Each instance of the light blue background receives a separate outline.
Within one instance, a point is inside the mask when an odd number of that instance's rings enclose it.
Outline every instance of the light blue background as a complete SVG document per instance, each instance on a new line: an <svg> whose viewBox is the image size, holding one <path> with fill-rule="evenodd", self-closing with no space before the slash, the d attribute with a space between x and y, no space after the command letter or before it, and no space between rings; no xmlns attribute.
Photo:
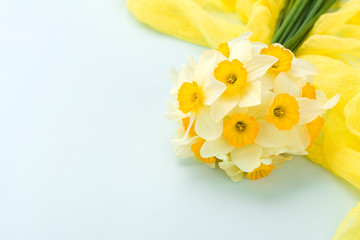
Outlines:
<svg viewBox="0 0 360 240"><path fill-rule="evenodd" d="M208 168L191 160L181 160L174 157L170 143L175 125L163 117L167 110L168 90L172 87L167 73L171 67L179 68L192 54L196 59L204 48L190 44L156 32L139 23L126 9L124 0L67 0L59 1L37 0L2 0L0 11L0 240L111 239L239 239L314 240L331 239L336 229L347 213L360 200L360 194L349 184L303 157L298 157L263 180L232 183L222 171Z"/></svg>

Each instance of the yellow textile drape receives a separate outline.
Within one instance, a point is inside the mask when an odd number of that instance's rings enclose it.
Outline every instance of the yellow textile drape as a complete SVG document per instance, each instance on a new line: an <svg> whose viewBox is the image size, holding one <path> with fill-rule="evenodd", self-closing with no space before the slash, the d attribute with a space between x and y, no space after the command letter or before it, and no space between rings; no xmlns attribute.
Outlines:
<svg viewBox="0 0 360 240"><path fill-rule="evenodd" d="M313 161L323 166L337 175L345 179L356 187L360 189L360 0L351 0L331 13L324 14L317 22L305 41L296 53L297 57L308 60L316 66L319 72L313 82L314 86L324 91L329 98L339 93L341 98L337 106L328 113L323 131L314 143L312 148L308 149L309 153L308 157ZM270 43L279 13L284 5L284 0L128 0L128 8L139 20L162 32L193 43L212 47L236 37L242 33L248 31L254 32L250 40ZM335 240L360 239L360 204L351 210L337 230L334 238Z"/></svg>

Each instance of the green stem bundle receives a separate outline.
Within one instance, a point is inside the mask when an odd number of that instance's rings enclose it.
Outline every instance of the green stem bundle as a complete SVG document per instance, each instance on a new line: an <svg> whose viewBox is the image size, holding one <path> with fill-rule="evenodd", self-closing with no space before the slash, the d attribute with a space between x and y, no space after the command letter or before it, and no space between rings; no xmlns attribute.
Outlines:
<svg viewBox="0 0 360 240"><path fill-rule="evenodd" d="M320 16L326 12L337 0L287 0L283 9L280 14L272 41L272 43L278 43L282 44L287 48L295 52L298 48L306 38L311 29Z"/></svg>

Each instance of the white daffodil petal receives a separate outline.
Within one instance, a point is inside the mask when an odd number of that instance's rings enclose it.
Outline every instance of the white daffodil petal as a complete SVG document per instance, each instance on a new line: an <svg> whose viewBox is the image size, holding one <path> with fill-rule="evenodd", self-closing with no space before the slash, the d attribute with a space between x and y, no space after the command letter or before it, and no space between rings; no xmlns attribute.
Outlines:
<svg viewBox="0 0 360 240"><path fill-rule="evenodd" d="M286 146L293 151L300 152L298 153L305 151L305 149L309 146L310 142L310 136L308 131L305 125L299 126L301 125L296 125L298 126L294 126L292 130L288 131L283 131L287 139L287 143Z"/></svg>
<svg viewBox="0 0 360 240"><path fill-rule="evenodd" d="M179 88L179 86L174 86L176 87L171 88L169 92L172 97L174 101L177 101L177 96Z"/></svg>
<svg viewBox="0 0 360 240"><path fill-rule="evenodd" d="M200 58L199 62L196 67L194 73L194 80L201 86L203 86L206 80L210 79L210 78L214 77L214 70L217 65L217 58L215 55L211 55L207 54L205 55L203 54Z"/></svg>
<svg viewBox="0 0 360 240"><path fill-rule="evenodd" d="M203 55L215 56L217 60L215 61L218 63L222 61L227 60L227 59L220 51L213 49L208 49L210 50L205 50L203 53Z"/></svg>
<svg viewBox="0 0 360 240"><path fill-rule="evenodd" d="M180 139L182 139L185 133L185 130L183 126L179 126L181 127L177 127L174 132L174 135L175 139L171 141L173 141L174 142Z"/></svg>
<svg viewBox="0 0 360 240"><path fill-rule="evenodd" d="M228 161L228 158L226 154L221 154L219 155L215 155L216 158L224 161Z"/></svg>
<svg viewBox="0 0 360 240"><path fill-rule="evenodd" d="M267 148L263 148L262 157L266 158L288 152L288 148L284 146L280 146L282 147Z"/></svg>
<svg viewBox="0 0 360 240"><path fill-rule="evenodd" d="M233 182L238 182L242 180L244 173L243 171L236 166L233 162L229 161L227 162L221 162L219 163L219 167L224 170L226 174L230 177Z"/></svg>
<svg viewBox="0 0 360 240"><path fill-rule="evenodd" d="M170 77L171 80L174 85L177 85L178 83L178 72L173 68L171 68L169 73Z"/></svg>
<svg viewBox="0 0 360 240"><path fill-rule="evenodd" d="M262 158L260 159L263 164L268 165L272 164L272 159L270 158Z"/></svg>
<svg viewBox="0 0 360 240"><path fill-rule="evenodd" d="M248 73L248 81L253 81L259 79L264 76L264 75L271 66L278 61L278 59L272 56L264 55L256 55L248 62L243 65L246 69Z"/></svg>
<svg viewBox="0 0 360 240"><path fill-rule="evenodd" d="M208 140L213 140L217 139L221 135L223 128L223 123L222 121L216 122L212 119L210 113L210 109L207 107L200 109L196 117L195 128L195 132L202 138Z"/></svg>
<svg viewBox="0 0 360 240"><path fill-rule="evenodd" d="M180 158L188 158L192 156L193 154L191 150L191 145L195 138L187 138L185 139L183 138L185 134L185 130L183 126L179 126L181 127L176 128L174 133L175 139L171 141L175 155Z"/></svg>
<svg viewBox="0 0 360 240"><path fill-rule="evenodd" d="M242 90L240 97L239 103L239 107L247 107L259 105L261 102L261 82L259 81L253 81L255 82L248 83L246 87Z"/></svg>
<svg viewBox="0 0 360 240"><path fill-rule="evenodd" d="M281 72L283 73L279 73L277 77L275 78L274 89L275 94L287 93L288 94L295 97L299 97L300 95L300 88L296 80L296 79L289 78L286 73Z"/></svg>
<svg viewBox="0 0 360 240"><path fill-rule="evenodd" d="M310 122L317 118L324 110L323 105L322 103L316 100L314 100L306 98L298 98L299 109L300 115L300 119L299 124L305 124Z"/></svg>
<svg viewBox="0 0 360 240"><path fill-rule="evenodd" d="M264 147L269 148L277 147L285 145L287 140L285 136L281 131L276 128L274 124L269 123L264 120L258 120L259 127L259 131L255 140L255 143Z"/></svg>
<svg viewBox="0 0 360 240"><path fill-rule="evenodd" d="M204 87L203 85L204 99L205 99L204 102L206 105L212 105L222 94L225 90L226 89L226 85L225 84L221 82L216 80L217 79L210 78L210 79L206 81Z"/></svg>
<svg viewBox="0 0 360 240"><path fill-rule="evenodd" d="M249 108L245 107L246 108L241 108L238 106L237 106L231 110L227 115L229 117L231 117L237 114L247 114L249 110Z"/></svg>
<svg viewBox="0 0 360 240"><path fill-rule="evenodd" d="M173 112L178 110L178 104L170 101L168 99L167 103L168 109L169 112Z"/></svg>
<svg viewBox="0 0 360 240"><path fill-rule="evenodd" d="M315 66L309 62L303 59L294 58L292 62L292 64L291 68L288 72L289 75L297 77L302 76L313 75L318 74L318 72Z"/></svg>
<svg viewBox="0 0 360 240"><path fill-rule="evenodd" d="M166 118L171 121L175 122L179 121L185 117L187 116L180 111L173 111L175 112L170 112L166 114L165 115Z"/></svg>
<svg viewBox="0 0 360 240"><path fill-rule="evenodd" d="M261 162L260 158L262 153L262 148L259 146L255 144L250 144L252 145L246 145L233 151L230 153L232 160L237 167L246 172L251 172L256 168L260 166Z"/></svg>
<svg viewBox="0 0 360 240"><path fill-rule="evenodd" d="M321 90L319 89L317 89L315 90L316 94L316 100L321 101L319 102L325 103L327 100L326 94Z"/></svg>
<svg viewBox="0 0 360 240"><path fill-rule="evenodd" d="M255 54L260 54L260 53L262 49L267 47L268 45L264 43L260 42L252 42L251 44Z"/></svg>
<svg viewBox="0 0 360 240"><path fill-rule="evenodd" d="M223 119L224 116L228 113L239 103L240 97L239 95L236 95L232 97L226 97L222 96L217 99L213 104L211 107L211 115L213 119L217 122L218 122Z"/></svg>
<svg viewBox="0 0 360 240"><path fill-rule="evenodd" d="M173 150L176 157L184 159L191 157L193 154L191 150L191 144L184 145L178 144L174 144L173 142Z"/></svg>
<svg viewBox="0 0 360 240"><path fill-rule="evenodd" d="M248 114L256 119L264 119L266 114L267 114L272 103L274 99L274 95L272 92L268 91L264 91L262 94L261 100L261 104L253 107L249 108Z"/></svg>
<svg viewBox="0 0 360 240"><path fill-rule="evenodd" d="M274 156L270 157L272 158L272 163L275 167L276 169L280 168L284 166L286 162L290 161L292 158L292 156L288 156L276 155L278 156Z"/></svg>
<svg viewBox="0 0 360 240"><path fill-rule="evenodd" d="M249 61L252 57L253 53L253 49L251 46L251 42L247 39L238 39L236 40L235 40L230 48L230 51L229 60L237 59L241 62L245 62Z"/></svg>
<svg viewBox="0 0 360 240"><path fill-rule="evenodd" d="M340 96L341 95L337 94L329 100L323 105L323 109L330 109L334 107L339 101L340 100Z"/></svg>
<svg viewBox="0 0 360 240"><path fill-rule="evenodd" d="M253 33L251 32L245 32L243 33L236 38L235 41L237 40L244 39L249 39Z"/></svg>
<svg viewBox="0 0 360 240"><path fill-rule="evenodd" d="M228 143L228 142L223 135L218 138L214 140L210 141L210 140L205 141L200 151L200 155L205 158L211 157L213 156L224 155L232 151L235 147Z"/></svg>
<svg viewBox="0 0 360 240"><path fill-rule="evenodd" d="M180 69L179 72L178 77L178 81L179 85L183 84L185 82L192 82L193 80L193 73L187 68L183 65Z"/></svg>
<svg viewBox="0 0 360 240"><path fill-rule="evenodd" d="M262 82L262 87L263 91L269 91L273 89L274 89L274 83L276 76L274 73L267 71L264 75L264 76L260 78L261 84Z"/></svg>
<svg viewBox="0 0 360 240"><path fill-rule="evenodd" d="M194 72L195 69L197 64L194 60L192 56L190 56L188 60L187 67L188 68L190 72Z"/></svg>
<svg viewBox="0 0 360 240"><path fill-rule="evenodd" d="M228 173L228 170L224 170L227 175L229 176L233 183L234 182L240 182L243 178L244 174L243 172L239 172L238 174L234 176L230 176Z"/></svg>

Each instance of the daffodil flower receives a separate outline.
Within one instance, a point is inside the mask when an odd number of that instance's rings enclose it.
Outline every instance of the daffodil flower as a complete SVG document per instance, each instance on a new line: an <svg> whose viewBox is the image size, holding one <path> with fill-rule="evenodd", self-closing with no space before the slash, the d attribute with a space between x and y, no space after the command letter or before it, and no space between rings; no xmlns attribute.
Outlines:
<svg viewBox="0 0 360 240"><path fill-rule="evenodd" d="M216 56L218 64L214 71L214 78L224 85L226 90L223 93L211 106L211 117L218 123L228 113L237 106L242 107L246 107L255 106L261 103L261 95L262 89L260 79L277 60L274 56L259 55L257 45L250 42L248 38L250 35L247 33L234 40L227 45L220 45L217 51L213 50L207 52L204 54Z"/></svg>
<svg viewBox="0 0 360 240"><path fill-rule="evenodd" d="M272 164L266 159L262 158L263 154L263 147L257 143L256 139L260 137L261 138L260 142L269 140L267 134L268 134L266 129L260 129L260 125L256 119L244 113L237 113L224 122L224 129L223 134L218 139L206 141L199 152L202 157L215 156L215 157L229 154L232 161L238 168L245 172L250 172L256 168L259 167L262 162L266 164ZM283 142L278 145L286 144L284 138ZM269 146L277 146L275 145L269 142Z"/></svg>
<svg viewBox="0 0 360 240"><path fill-rule="evenodd" d="M299 104L299 109L300 115L299 124L305 124L309 123L314 120L319 116L323 114L326 110L333 108L338 102L340 98L339 94L334 95L331 99L325 101L324 103L318 100L312 99L311 99L304 97L297 98L297 100Z"/></svg>
<svg viewBox="0 0 360 240"><path fill-rule="evenodd" d="M195 64L191 64L191 66L184 66L179 73L175 89L172 89L172 93L176 99L176 103L179 108L170 114L171 117L180 116L190 118L190 127L194 124L194 128L197 135L202 138L208 140L216 139L221 135L223 126L221 121L215 121L211 118L209 106L225 91L226 86L220 82L214 79L213 74L217 60L215 56L205 54L200 57L199 63ZM186 137L187 133L183 136Z"/></svg>
<svg viewBox="0 0 360 240"><path fill-rule="evenodd" d="M278 61L272 65L261 80L263 85L263 90L274 90L275 94L287 93L288 94L295 97L301 97L301 89L309 80L309 76L317 74L317 69L309 62L305 60L301 59L295 57L291 51L286 49L280 44L273 44L263 48L260 52L260 54L265 55L276 57Z"/></svg>

